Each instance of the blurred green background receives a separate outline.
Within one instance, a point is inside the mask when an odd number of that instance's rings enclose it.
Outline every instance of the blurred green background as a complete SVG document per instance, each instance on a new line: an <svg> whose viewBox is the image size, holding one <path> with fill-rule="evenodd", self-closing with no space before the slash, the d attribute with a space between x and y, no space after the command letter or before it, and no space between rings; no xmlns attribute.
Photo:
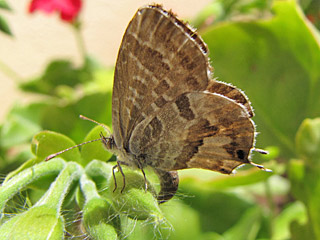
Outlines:
<svg viewBox="0 0 320 240"><path fill-rule="evenodd" d="M218 80L233 84L243 90L249 98L255 111L254 121L258 132L256 146L271 152L265 156L255 154L252 160L272 170L272 173L246 166L238 170L235 175L227 176L204 170L183 170L179 172L181 180L177 196L160 207L161 214L168 220L165 228L151 217L140 221L138 215L130 218L120 214L122 236L132 239L178 239L229 240L272 239L276 240L295 239L320 239L320 40L319 36L320 18L320 2L316 0L306 0L302 1L284 0L265 1L259 0L215 0L204 8L196 18L188 21L195 27L209 47L211 63L214 68L214 75ZM43 160L46 155L74 144L53 134L49 149L47 145L41 148L42 137L48 137L47 133L38 134L44 129L64 134L77 143L95 137L88 134L93 127L92 123L78 119L79 114L84 115L111 127L111 103L113 75L113 68L105 68L92 57L85 54L82 66L75 66L71 61L64 59L56 59L49 63L41 75L25 81L17 86L20 90L32 95L37 95L37 100L24 105L17 105L12 108L1 125L0 132L0 173L4 176L9 173L13 176L19 172ZM34 204L46 191L53 179L48 177L40 185L34 182L33 187L25 187L19 189L20 195L10 202L3 212L20 212L22 203L28 207ZM112 156L93 147L92 149L82 150L82 166L86 166L92 159L107 160ZM70 226L76 213L69 215L65 214L69 234L73 237L80 233ZM82 210L78 200L67 206L68 211L75 209ZM103 180L93 178L98 189L102 191ZM71 202L77 194L74 192L67 195ZM73 24L76 31L81 32L81 25ZM8 33L1 22L3 34ZM33 137L33 150L30 149L30 144ZM5 57L0 54L1 61L5 61ZM11 22L7 22L8 29ZM40 155L39 150L44 149Z"/></svg>

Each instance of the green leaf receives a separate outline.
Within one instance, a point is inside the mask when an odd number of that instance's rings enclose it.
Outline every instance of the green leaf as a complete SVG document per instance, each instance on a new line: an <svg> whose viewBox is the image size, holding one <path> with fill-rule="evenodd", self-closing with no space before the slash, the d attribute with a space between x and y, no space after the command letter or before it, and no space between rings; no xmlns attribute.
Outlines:
<svg viewBox="0 0 320 240"><path fill-rule="evenodd" d="M223 236L217 233L213 232L207 232L202 235L202 240L224 240Z"/></svg>
<svg viewBox="0 0 320 240"><path fill-rule="evenodd" d="M74 139L72 135L72 134L77 128L80 123L78 122L84 122L79 117L79 115L73 105L69 105L62 107L58 105L53 104L44 109L42 117L42 121L41 124L43 129L45 129L61 133L66 135ZM90 127L88 123L86 125L87 130L82 133L83 134L80 139L76 139L76 141L82 141L84 137L88 132L90 129Z"/></svg>
<svg viewBox="0 0 320 240"><path fill-rule="evenodd" d="M86 93L99 92L103 91L106 92L111 92L112 90L113 84L114 68L107 69L103 69L99 68L93 71L93 77L92 81L88 81L84 86Z"/></svg>
<svg viewBox="0 0 320 240"><path fill-rule="evenodd" d="M117 232L120 227L119 216L116 216L113 211L112 206L109 202L102 198L93 198L85 204L83 210L82 209L83 215L83 219L85 227L90 236L94 239L118 239L118 235ZM116 221L118 223L111 224ZM116 229L114 225L118 226Z"/></svg>
<svg viewBox="0 0 320 240"><path fill-rule="evenodd" d="M81 154L84 161L88 163L89 162L94 159L99 160L105 161L109 160L112 156L112 154L107 151L104 146L101 140L96 142L95 142L84 145L81 150ZM100 126L97 126L91 130L87 136L84 141L89 141L94 139L98 139L100 138L99 134L101 133L105 136L109 135L104 128Z"/></svg>
<svg viewBox="0 0 320 240"><path fill-rule="evenodd" d="M78 115L83 115L104 124L111 125L111 93L95 93L93 94L87 95L77 101L66 106L62 107L56 105L52 105L46 108L44 112L43 111L42 126L43 128L62 133L70 137L79 143L83 141L84 138L92 128L93 123L80 119Z"/></svg>
<svg viewBox="0 0 320 240"><path fill-rule="evenodd" d="M290 240L296 240L313 239L318 239L313 233L311 224L301 224L296 220L292 222L290 226L291 236Z"/></svg>
<svg viewBox="0 0 320 240"><path fill-rule="evenodd" d="M12 9L8 4L6 1L2 0L0 0L0 9L9 10L7 11L12 11Z"/></svg>
<svg viewBox="0 0 320 240"><path fill-rule="evenodd" d="M14 36L13 35L8 24L7 25L7 21L1 16L0 17L0 31L10 36Z"/></svg>
<svg viewBox="0 0 320 240"><path fill-rule="evenodd" d="M305 163L303 160L299 159L291 159L288 165L288 174L291 181L293 181L295 187L299 182L302 182L305 176L306 168Z"/></svg>
<svg viewBox="0 0 320 240"><path fill-rule="evenodd" d="M63 135L55 132L47 131L43 131L34 136L34 137L32 141L32 152L36 155L38 159L42 159L43 160L51 154L53 154L66 149L67 148L71 147L76 145L71 139L66 136ZM68 161L77 161L81 160L81 156L79 150L76 148L73 149L59 155L59 157L64 159Z"/></svg>
<svg viewBox="0 0 320 240"><path fill-rule="evenodd" d="M320 198L320 179L319 175L320 163L320 154L319 150L320 144L320 119L306 119L301 125L296 136L296 145L297 151L301 158L300 160L292 159L288 169L288 174L292 184L292 192L294 196L305 204L308 215L308 222L305 224L298 223L297 221L293 222L291 228L293 239L301 239L301 235L316 239L320 237L320 204L319 206Z"/></svg>
<svg viewBox="0 0 320 240"><path fill-rule="evenodd" d="M201 221L199 214L191 206L184 204L182 201L176 200L174 201L170 201L166 203L161 205L161 209L162 209L166 217L163 221L157 225L151 224L147 221L138 221L130 219L125 219L121 222L123 227L122 230L124 236L129 235L127 239L132 240L169 239L175 240L196 239L202 239L202 235L200 223Z"/></svg>
<svg viewBox="0 0 320 240"><path fill-rule="evenodd" d="M213 191L227 189L235 187L248 185L258 183L266 180L274 174L273 172L270 172L253 169L246 171L241 171L232 176L226 175L220 175L214 174L210 171L198 169L193 169L191 170L185 170L180 172L180 188L184 188L189 190L192 189L197 189L203 191Z"/></svg>
<svg viewBox="0 0 320 240"><path fill-rule="evenodd" d="M320 169L320 118L315 118L317 119L305 119L301 125L297 133L296 138L296 148L300 158L304 159L306 162L308 164L314 168Z"/></svg>
<svg viewBox="0 0 320 240"><path fill-rule="evenodd" d="M1 129L0 139L0 143L3 148L8 148L25 142L30 140L33 136L35 134L41 130L40 121L41 123L41 116L44 109L47 105L46 103L34 103L24 106L19 106L17 105L12 108L7 117Z"/></svg>
<svg viewBox="0 0 320 240"><path fill-rule="evenodd" d="M42 75L42 80L46 82L52 86L54 88L60 85L65 85L73 87L74 86L79 83L78 71L73 65L70 61L64 60L55 60L50 63L47 67L43 76Z"/></svg>
<svg viewBox="0 0 320 240"><path fill-rule="evenodd" d="M47 175L61 171L65 164L61 159L55 159L49 162L45 162L38 164L19 173L18 175L12 176L12 178L5 182L0 188L0 211L1 213L7 201L15 194L28 184L38 179L39 177Z"/></svg>
<svg viewBox="0 0 320 240"><path fill-rule="evenodd" d="M310 236L310 239L316 239L320 238L320 204L319 206L320 198L320 182L319 167L310 165L311 164L306 163L306 160L294 160L296 159L290 161L290 163L288 171L288 175L292 186L291 190L294 197L299 200L305 204L308 218L308 222L305 224L301 224L296 222L292 222L291 231L295 237L291 239L300 239L301 233L302 233L306 236ZM295 226L296 229L293 229L292 226Z"/></svg>
<svg viewBox="0 0 320 240"><path fill-rule="evenodd" d="M112 174L112 169L114 164L108 163L103 162L105 161L93 160L89 163L88 163L85 169L86 174L94 181L97 186L98 190L100 194L101 195L109 199L110 198L109 194L111 190L112 192L114 188L112 185L112 189L109 189L109 179L113 177Z"/></svg>
<svg viewBox="0 0 320 240"><path fill-rule="evenodd" d="M196 27L197 28L201 28L201 26L206 25L208 21L208 19L215 22L218 21L224 17L225 12L221 3L221 1L214 1L205 6L206 7L202 10L201 11L192 22L192 26Z"/></svg>
<svg viewBox="0 0 320 240"><path fill-rule="evenodd" d="M118 232L120 232L120 217L116 213L111 203L107 200L103 198L98 194L95 183L91 180L84 174L83 174L81 178L81 189L85 198L85 203L82 210L84 226L89 234L93 239L118 239Z"/></svg>
<svg viewBox="0 0 320 240"><path fill-rule="evenodd" d="M69 161L54 182L51 185L49 189L41 199L31 208L25 212L17 215L9 220L0 227L0 235L2 240L3 238L10 239L46 239L50 236L50 239L62 239L64 235L64 222L62 217L60 214L60 210L64 199L72 183L80 177L82 168L77 164ZM23 172L11 180L6 183L6 188L11 188L15 190L17 181L24 173L36 180L39 170L44 170L47 168L40 168L53 165L54 163L58 163L57 159L56 161L48 162L40 164Z"/></svg>
<svg viewBox="0 0 320 240"><path fill-rule="evenodd" d="M34 206L35 207L45 205L50 207L56 209L56 212L59 213L64 199L70 188L73 182L79 180L80 177L82 173L82 167L78 164L74 162L68 162L65 167L60 173L53 183L52 183L50 187L46 193Z"/></svg>
<svg viewBox="0 0 320 240"><path fill-rule="evenodd" d="M189 205L182 202L183 201L175 200L161 205L161 209L164 213L169 223L172 224L172 228L166 229L162 229L162 232L166 234L171 239L179 240L190 239L200 239L202 231L201 226L202 219L198 211L197 211Z"/></svg>
<svg viewBox="0 0 320 240"><path fill-rule="evenodd" d="M40 78L36 78L27 82L22 83L20 86L21 90L32 92L45 94L53 96L58 95L59 91L58 91L60 86L65 86L74 87L78 84L80 84L83 79L87 80L87 78L91 78L91 72L82 71L82 69L75 68L71 62L66 60L55 60L50 62L46 68L44 73ZM86 70L91 71L90 68ZM85 77L82 75L85 74Z"/></svg>
<svg viewBox="0 0 320 240"><path fill-rule="evenodd" d="M24 213L17 215L6 222L0 226L0 239L10 239L14 240L27 239L48 239L48 237L53 240L60 240L64 238L64 222L62 216L57 215L57 212L53 209L47 206L40 206L29 210Z"/></svg>
<svg viewBox="0 0 320 240"><path fill-rule="evenodd" d="M86 166L85 170L88 176L91 178L104 177L102 178L108 179L111 177L112 173L113 164L107 163L103 162L105 161L93 160Z"/></svg>
<svg viewBox="0 0 320 240"><path fill-rule="evenodd" d="M183 201L188 205L192 205L193 209L199 213L201 221L201 227L202 231L213 231L222 234L236 224L237 222L246 211L248 209L255 205L237 195L232 193L218 192L211 192L201 191L194 189L184 189L179 195L183 196ZM180 192L182 190L179 188Z"/></svg>
<svg viewBox="0 0 320 240"><path fill-rule="evenodd" d="M34 158L30 159L25 162L20 166L16 169L9 173L7 175L4 182L5 182L22 171L29 168L42 161L42 160L37 158Z"/></svg>
<svg viewBox="0 0 320 240"><path fill-rule="evenodd" d="M283 239L290 239L290 225L293 220L297 221L301 224L305 223L307 219L305 208L301 202L294 202L288 206L275 218L274 225L273 235L272 239L274 240Z"/></svg>
<svg viewBox="0 0 320 240"><path fill-rule="evenodd" d="M240 240L253 240L257 239L257 235L261 224L261 215L262 217L261 209L257 207L249 209L243 214L243 215L236 225L231 228L223 234L225 240L231 240L235 239Z"/></svg>
<svg viewBox="0 0 320 240"><path fill-rule="evenodd" d="M304 18L296 1L288 0L284 1L275 1L273 6L274 16L269 19L247 22L226 23L214 26L202 34L204 40L208 45L215 70L215 77L222 81L231 83L239 87L246 92L255 110L256 116L254 120L257 124L257 129L260 133L257 139L257 146L276 145L280 147L282 155L293 155L295 151L293 140L297 129L303 119L320 115L320 96L318 90L320 86L320 44Z"/></svg>
<svg viewBox="0 0 320 240"><path fill-rule="evenodd" d="M73 107L79 115L83 115L87 117L93 118L95 121L111 126L112 119L112 115L111 111L112 107L112 93L110 92L98 92L100 93L96 93L88 95L87 95L79 100ZM92 123L88 125L88 122L82 120L79 122L85 122L87 126L91 126L85 133L87 134L92 128ZM80 131L80 129L77 130Z"/></svg>
<svg viewBox="0 0 320 240"><path fill-rule="evenodd" d="M118 212L126 215L131 218L140 220L144 220L151 219L156 222L161 222L164 218L157 201L155 197L155 192L151 184L148 182L148 191L145 191L145 182L143 176L132 170L123 167L125 178L126 183L124 188L122 192L121 191L124 185L122 176L119 172L115 174L116 178L117 186L116 190L111 193L112 202L115 208ZM114 179L110 177L109 185L108 189L113 189L115 185Z"/></svg>

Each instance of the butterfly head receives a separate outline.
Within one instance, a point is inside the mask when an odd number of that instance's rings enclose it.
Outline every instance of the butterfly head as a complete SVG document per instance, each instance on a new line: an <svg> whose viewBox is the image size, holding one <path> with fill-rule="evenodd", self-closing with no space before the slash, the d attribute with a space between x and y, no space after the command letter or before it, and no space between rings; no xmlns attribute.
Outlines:
<svg viewBox="0 0 320 240"><path fill-rule="evenodd" d="M108 136L104 136L102 133L100 134L101 140L103 144L107 150L112 150L116 148L116 146L114 138L112 135Z"/></svg>

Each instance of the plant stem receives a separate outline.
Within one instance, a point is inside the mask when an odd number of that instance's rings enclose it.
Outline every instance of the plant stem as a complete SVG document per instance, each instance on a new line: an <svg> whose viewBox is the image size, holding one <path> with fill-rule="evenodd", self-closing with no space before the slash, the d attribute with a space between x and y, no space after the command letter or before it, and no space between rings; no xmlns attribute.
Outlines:
<svg viewBox="0 0 320 240"><path fill-rule="evenodd" d="M28 184L36 180L42 176L48 175L53 173L57 173L61 171L64 167L65 163L60 159L53 159L52 161L46 162L41 163L36 165L21 172L17 175L13 177L8 181L0 187L0 212L2 211L7 201L12 198L14 194L15 194Z"/></svg>
<svg viewBox="0 0 320 240"><path fill-rule="evenodd" d="M77 45L82 59L82 63L84 64L86 60L87 54L87 52L85 44L82 33L81 32L81 28L80 23L76 23L73 25L73 29L75 36Z"/></svg>
<svg viewBox="0 0 320 240"><path fill-rule="evenodd" d="M270 212L269 216L270 220L270 224L269 228L270 232L270 236L272 236L273 232L274 223L275 213L275 205L273 201L272 194L269 182L268 180L264 182L265 187L266 195L267 200Z"/></svg>

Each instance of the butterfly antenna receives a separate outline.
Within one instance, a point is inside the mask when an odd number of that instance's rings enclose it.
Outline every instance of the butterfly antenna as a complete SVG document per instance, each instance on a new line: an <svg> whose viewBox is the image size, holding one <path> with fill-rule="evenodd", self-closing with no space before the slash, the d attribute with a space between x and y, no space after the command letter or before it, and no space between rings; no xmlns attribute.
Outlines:
<svg viewBox="0 0 320 240"><path fill-rule="evenodd" d="M265 150L257 148L253 148L253 151L257 152L261 154L269 154L269 152Z"/></svg>
<svg viewBox="0 0 320 240"><path fill-rule="evenodd" d="M96 139L84 142L68 148L63 150L50 155L47 157L46 157L45 161L48 161L63 153L73 149L80 146L90 143L98 141L100 141L103 139L101 138L97 139Z"/></svg>
<svg viewBox="0 0 320 240"><path fill-rule="evenodd" d="M250 164L256 167L258 167L258 168L267 172L272 172L272 170L268 169L261 165L253 163L252 161ZM269 154L269 152L265 150L256 148L253 148L253 151L257 152L261 154Z"/></svg>
<svg viewBox="0 0 320 240"><path fill-rule="evenodd" d="M104 125L103 124L98 122L94 120L89 118L82 115L79 116L79 117L84 120L87 120L92 122L102 127L106 130L109 135L111 135L111 133L109 129Z"/></svg>

